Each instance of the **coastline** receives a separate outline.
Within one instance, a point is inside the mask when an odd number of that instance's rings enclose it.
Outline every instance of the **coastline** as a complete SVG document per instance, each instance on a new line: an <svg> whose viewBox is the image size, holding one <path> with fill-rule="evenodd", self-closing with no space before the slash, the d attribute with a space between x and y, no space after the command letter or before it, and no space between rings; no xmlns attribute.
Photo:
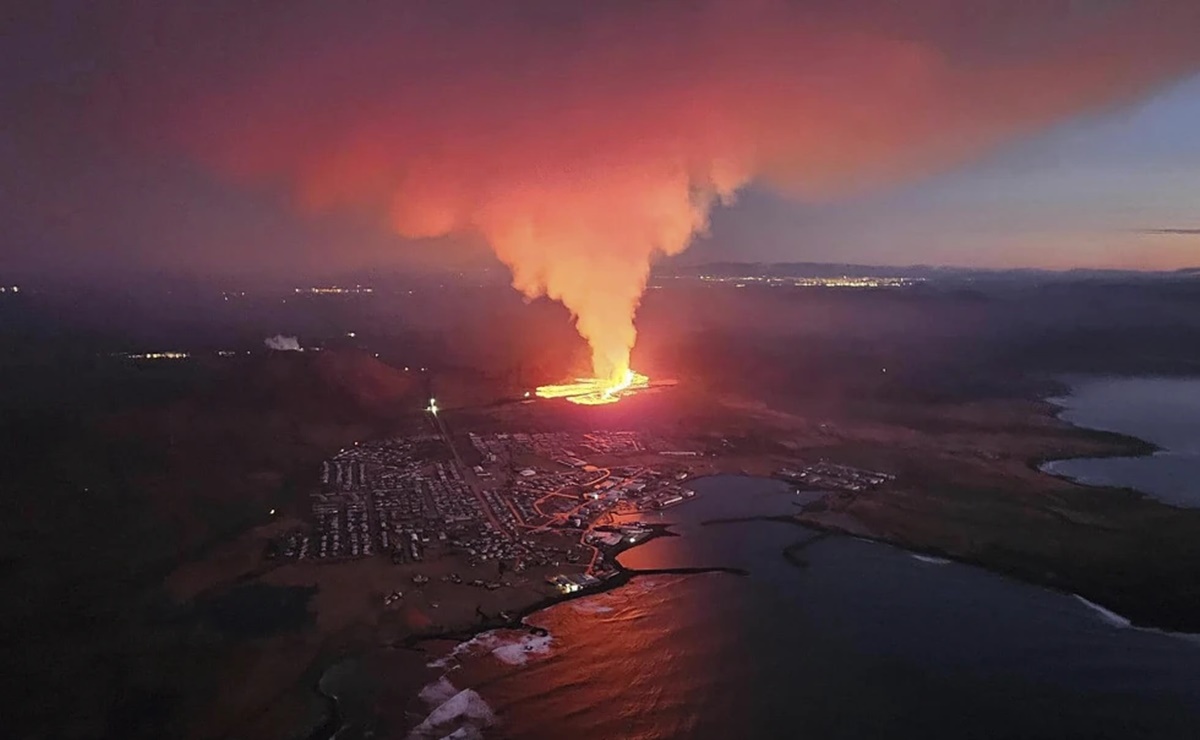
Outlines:
<svg viewBox="0 0 1200 740"><path fill-rule="evenodd" d="M1129 604L1138 604L1139 594L1123 593L1121 586L1106 587L1103 581L1090 581L1073 572L1060 573L1058 568L1039 567L1008 552L969 553L909 536L899 527L872 528L880 522L860 519L854 511L832 510L816 514L802 509L798 513L764 517L751 517L737 521L764 519L788 522L805 528L817 534L788 546L779 554L796 567L805 567L802 548L833 535L848 536L888 545L933 562L950 562L973 566L997 575L1073 597L1119 620L1131 627L1180 636L1194 642L1194 631L1200 630L1200 613L1163 608L1148 601L1130 610ZM423 644L442 641L466 642L492 630L512 630L545 637L545 630L527 622L528 617L549 608L623 587L640 575L654 575L669 572L689 573L712 572L740 573L736 569L714 568L643 571L622 566L618 554L662 536L680 536L667 524L655 524L651 536L626 547L617 548L609 553L616 571L610 578L573 593L544 596L502 616L497 614L468 625L457 625L435 632L416 633L377 644L386 648L419 651ZM1145 456L1154 454L1160 447L1127 434L1076 426L1060 418L1065 408L1044 397L1029 400L1037 410L1034 416L1053 419L1070 428L1070 433L1062 438L1061 451L1049 451L1023 457L1024 467L1034 473L1082 487L1070 479L1041 469L1048 462L1065 459ZM766 458L747 468L743 459L720 460L693 480L729 475L773 479L759 470L765 468ZM342 727L333 723L338 716L337 699L324 694L317 685L317 692L333 704L331 718L321 725L321 731L333 727L333 733L322 737L333 737ZM1105 495L1123 493L1146 501L1147 495L1133 489L1086 486ZM945 530L954 527L952 518L937 524Z"/></svg>
<svg viewBox="0 0 1200 740"><path fill-rule="evenodd" d="M1068 406L1055 401L1067 397L1062 394L1036 399L1050 409L1048 416L1086 434L1097 441L1107 442L1117 445L1125 445L1125 449L1115 449L1093 453L1070 455L1045 455L1032 457L1026 462L1031 469L1075 484L1098 488L1115 488L1111 486L1095 486L1077 481L1071 477L1044 468L1051 463L1070 460L1092 459L1131 458L1147 457L1167 450L1159 445L1126 433L1082 426L1062 418L1063 413L1070 410ZM1148 494L1132 488L1121 488L1144 496Z"/></svg>
<svg viewBox="0 0 1200 740"><path fill-rule="evenodd" d="M1086 589L1079 589L1066 581L1032 577L1027 570L1007 564L997 559L966 557L939 547L919 544L872 533L861 526L850 526L807 518L801 513L708 520L701 522L701 526L757 521L768 521L793 524L814 533L783 549L779 555L796 567L804 568L808 564L801 554L805 547L833 536L847 536L886 545L931 562L964 564L1029 585L1041 587L1073 598L1093 609L1115 627L1143 630L1180 637L1194 643L1200 640L1200 635L1184 630L1164 629L1161 625L1132 619L1102 604L1106 599L1094 600L1085 595ZM548 636L546 630L525 621L531 616L545 609L620 588L639 576L672 573L681 574L715 572L746 574L736 569L717 567L643 570L623 567L616 555L662 536L682 536L670 530L671 524L659 524L651 536L612 554L617 573L604 581L574 593L546 597L523 607L507 619L497 617L460 629L449 629L434 633L414 634L383 645L392 649L419 650L423 644L442 641L464 643L493 630L512 630L540 637ZM333 726L334 732L325 736L312 735L311 740L334 737L341 728L330 720L322 724L322 730ZM734 475L770 480L770 477L733 473L716 473L698 478ZM336 698L321 692L318 680L318 691L336 705Z"/></svg>
<svg viewBox="0 0 1200 740"><path fill-rule="evenodd" d="M1200 631L1166 629L1155 624L1138 622L1079 593L1066 584L1034 579L1021 569L1006 567L1000 563L979 558L963 557L938 548L911 545L884 537L862 533L853 529L809 519L797 519L792 521L799 526L830 536L842 536L892 547L929 562L944 564L952 563L972 567L1031 586L1035 586L1067 596L1073 597L1104 616L1113 626L1142 630L1200 641ZM802 549L820 537L799 541L784 550ZM797 563L791 555L785 553L784 558L803 568L806 563ZM759 517L765 521L784 521L779 517Z"/></svg>
<svg viewBox="0 0 1200 740"><path fill-rule="evenodd" d="M1200 632L1178 631L1136 624L1129 618L1067 589L1053 587L1024 578L978 560L958 558L940 549L922 549L898 544L885 538L859 533L852 529L806 522L792 516L780 515L766 515L709 520L700 523L704 526L743 523L759 521L766 522L789 523L811 531L813 535L784 547L780 555L795 567L806 568L808 563L801 554L804 549L832 537L848 537L900 550L923 562L940 565L952 563L976 568L1030 586L1034 586L1066 596L1072 597L1100 615L1111 625L1118 628L1127 628L1175 637L1200 645Z"/></svg>
<svg viewBox="0 0 1200 740"><path fill-rule="evenodd" d="M622 565L616 556L661 537L675 537L680 535L672 531L669 524L650 524L651 534L635 543L616 548L610 553L616 572L609 578L574 592L547 596L517 609L507 618L496 615L464 627L453 627L438 631L413 633L397 640L376 644L379 648L419 652L422 644L444 642L465 643L487 633L499 630L523 632L536 637L545 637L549 635L545 629L526 622L527 618L541 611L579 599L598 595L622 587L639 577L662 575L695 575L715 572L744 576L749 574L742 569L726 567L694 567L655 569L634 569ZM359 651L350 651L324 660L324 666L317 675L313 691L327 704L326 716L314 730L307 735L307 740L333 740L344 727L344 718L338 696L325 690L323 684L328 672Z"/></svg>
<svg viewBox="0 0 1200 740"><path fill-rule="evenodd" d="M877 531L850 511L836 512L837 519L824 512L802 511L794 515L797 522L815 530L859 538L899 548L913 554L977 567L1005 577L1075 597L1127 622L1129 627L1188 637L1200 635L1200 609L1191 608L1184 610L1165 605L1159 606L1126 593L1121 586L1079 578L1058 571L1071 564L1065 559L1054 568L1037 566L1019 557L1019 553L997 549L985 555L952 550L908 537L895 530L885 533ZM1030 399L1050 418L1069 426L1077 437L1106 445L1103 449L1074 454L1049 452L1026 457L1023 463L1027 469L1102 496L1122 495L1132 497L1145 506L1173 512L1189 511L1159 500L1143 491L1130 487L1086 484L1044 468L1050 463L1064 460L1148 457L1164 450L1159 445L1124 433L1079 426L1060 417L1068 408L1046 397ZM1102 521L1083 525L1103 529Z"/></svg>

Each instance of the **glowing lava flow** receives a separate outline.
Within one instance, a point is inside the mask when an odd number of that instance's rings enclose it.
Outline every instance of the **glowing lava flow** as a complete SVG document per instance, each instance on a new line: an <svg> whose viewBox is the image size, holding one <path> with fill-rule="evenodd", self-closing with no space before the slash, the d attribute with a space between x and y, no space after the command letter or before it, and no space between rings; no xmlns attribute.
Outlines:
<svg viewBox="0 0 1200 740"><path fill-rule="evenodd" d="M649 377L627 369L619 380L604 380L597 378L578 378L575 382L565 384L541 386L536 389L537 395L542 398L565 398L569 401L583 405L597 405L613 403L637 390L649 387Z"/></svg>

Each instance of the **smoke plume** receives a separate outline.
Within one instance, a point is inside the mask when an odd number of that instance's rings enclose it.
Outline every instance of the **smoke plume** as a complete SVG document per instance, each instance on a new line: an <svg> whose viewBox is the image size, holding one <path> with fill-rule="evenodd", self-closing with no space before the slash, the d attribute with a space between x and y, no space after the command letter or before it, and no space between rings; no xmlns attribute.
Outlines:
<svg viewBox="0 0 1200 740"><path fill-rule="evenodd" d="M274 351L303 351L296 336L275 335L264 340L264 343L267 348Z"/></svg>
<svg viewBox="0 0 1200 740"><path fill-rule="evenodd" d="M297 4L276 16L259 8L231 31L224 3L208 13L153 11L130 28L179 38L155 88L154 125L193 155L233 177L289 184L307 209L369 208L385 215L395 232L411 239L461 233L481 236L512 271L514 286L529 297L548 296L566 305L592 349L595 375L608 378L626 371L635 337L634 318L653 260L683 251L707 226L711 209L754 180L801 198L824 198L941 170L1067 118L1130 103L1200 67L1200 4L1191 0L910 0L847 0L837 3L796 0L736 0L569 3L565 2L418 1L403 3Z"/></svg>

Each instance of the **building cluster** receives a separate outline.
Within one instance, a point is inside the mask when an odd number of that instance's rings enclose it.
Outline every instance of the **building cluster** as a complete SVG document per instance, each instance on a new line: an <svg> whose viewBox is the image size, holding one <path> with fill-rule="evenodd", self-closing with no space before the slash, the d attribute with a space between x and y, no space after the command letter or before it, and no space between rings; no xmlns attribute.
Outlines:
<svg viewBox="0 0 1200 740"><path fill-rule="evenodd" d="M179 351L162 351L158 352L124 353L117 353L123 358L136 360L175 360L186 359L190 357L190 353Z"/></svg>
<svg viewBox="0 0 1200 740"><path fill-rule="evenodd" d="M798 468L784 468L778 471L777 476L795 484L821 489L847 490L854 492L864 491L894 480L895 476L887 473L865 470L825 461Z"/></svg>
<svg viewBox="0 0 1200 740"><path fill-rule="evenodd" d="M123 352L111 353L109 356L132 360L183 360L195 357L204 357L204 352L199 354L175 350L167 351ZM253 354L249 351L217 350L214 354L219 357L227 357Z"/></svg>
<svg viewBox="0 0 1200 740"><path fill-rule="evenodd" d="M334 562L374 556L389 557L394 563L417 562L456 552L471 565L496 563L499 575L535 566L555 568L574 565L583 574L564 574L553 584L565 592L580 589L615 572L612 554L648 535L651 530L640 523L621 523L616 516L669 507L687 500L694 494L683 486L689 472L677 463L633 464L637 459L662 460L654 455L668 443L631 432L591 432L583 434L562 433L467 435L473 450L459 448L472 459L466 463L441 435L411 436L356 443L321 464L318 490L311 495L311 526L291 532L276 544L276 552L289 559ZM622 455L636 456L625 464L607 467L591 461ZM501 582L480 580L479 587L488 588Z"/></svg>
<svg viewBox="0 0 1200 740"><path fill-rule="evenodd" d="M429 547L447 546L452 541L492 541L498 537L482 510L482 505L451 461L430 459L429 452L438 450L439 440L431 435L360 443L343 450L321 465L320 490L311 495L313 530L291 534L284 555L296 558L350 559L384 553L396 562L422 561Z"/></svg>
<svg viewBox="0 0 1200 740"><path fill-rule="evenodd" d="M504 503L516 526L537 527L562 525L576 527L614 511L620 513L661 508L681 502L692 495L681 483L687 476L687 471L676 466L627 465L616 467L603 467L588 461L599 457L677 453L683 456L697 456L701 453L667 450L666 440L648 438L635 432L597 431L579 434L567 433L470 435L470 441L482 460L474 469L478 477L505 494ZM540 464L524 464L530 460L540 460Z"/></svg>
<svg viewBox="0 0 1200 740"><path fill-rule="evenodd" d="M584 574L562 574L550 577L548 581L563 593L567 594L576 592L600 582L598 578L586 573Z"/></svg>
<svg viewBox="0 0 1200 740"><path fill-rule="evenodd" d="M583 433L555 432L482 435L471 434L470 439L473 447L486 462L494 462L509 456L515 451L539 456L569 468L583 468L588 466L587 458L598 456L617 455L630 455L658 452L670 448L664 439L655 436L629 431L594 431Z"/></svg>

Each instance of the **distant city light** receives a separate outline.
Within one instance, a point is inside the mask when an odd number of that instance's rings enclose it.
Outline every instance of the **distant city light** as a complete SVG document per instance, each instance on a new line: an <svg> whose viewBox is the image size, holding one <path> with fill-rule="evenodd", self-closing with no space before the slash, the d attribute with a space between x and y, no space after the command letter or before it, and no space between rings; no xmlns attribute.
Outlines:
<svg viewBox="0 0 1200 740"><path fill-rule="evenodd" d="M133 353L118 353L118 355L128 359L143 360L175 360L189 358L190 354L185 352L171 351L163 352Z"/></svg>
<svg viewBox="0 0 1200 740"><path fill-rule="evenodd" d="M356 332L351 331L346 333L346 336L350 338L355 338L356 336Z"/></svg>
<svg viewBox="0 0 1200 740"><path fill-rule="evenodd" d="M834 288L889 288L906 287L926 282L926 278L914 277L882 276L797 277L745 276L725 276L701 275L698 280L709 283L733 283L735 288L744 288L751 284L755 284L771 287L811 287Z"/></svg>
<svg viewBox="0 0 1200 740"><path fill-rule="evenodd" d="M321 295L334 294L368 294L373 293L373 288L368 286L356 285L351 287L333 286L296 287L293 291L298 294L304 293Z"/></svg>

